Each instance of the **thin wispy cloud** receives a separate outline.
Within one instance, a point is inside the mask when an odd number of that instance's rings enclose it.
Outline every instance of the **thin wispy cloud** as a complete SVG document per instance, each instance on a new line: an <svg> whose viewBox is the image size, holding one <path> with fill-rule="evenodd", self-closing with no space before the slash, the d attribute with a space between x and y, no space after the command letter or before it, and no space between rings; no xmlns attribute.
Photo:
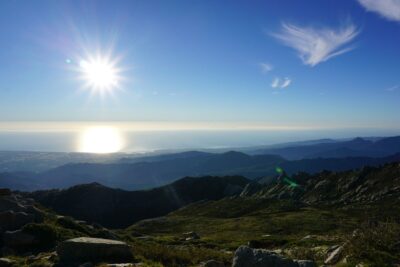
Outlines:
<svg viewBox="0 0 400 267"><path fill-rule="evenodd" d="M280 33L271 34L276 38L286 45L296 50L303 63L310 66L314 66L318 64L334 57L348 52L355 48L349 45L359 33L358 28L353 24L349 23L337 29L329 28L324 28L302 27L287 23L283 23Z"/></svg>
<svg viewBox="0 0 400 267"><path fill-rule="evenodd" d="M281 88L285 88L289 86L290 85L292 81L288 78L285 78L282 83L281 86Z"/></svg>
<svg viewBox="0 0 400 267"><path fill-rule="evenodd" d="M287 88L292 82L292 80L290 78L286 77L282 79L277 77L275 77L272 82L271 85L272 88L280 89Z"/></svg>
<svg viewBox="0 0 400 267"><path fill-rule="evenodd" d="M271 87L274 88L278 88L279 86L280 81L279 78L275 77L277 78L274 78L271 84Z"/></svg>
<svg viewBox="0 0 400 267"><path fill-rule="evenodd" d="M396 90L400 89L400 85L396 85L385 89L385 91L391 92L398 91Z"/></svg>
<svg viewBox="0 0 400 267"><path fill-rule="evenodd" d="M273 70L273 66L271 64L267 63L259 63L260 68L262 73L265 74L266 74Z"/></svg>
<svg viewBox="0 0 400 267"><path fill-rule="evenodd" d="M375 12L379 14L385 18L389 20L400 21L400 0L358 0L359 3L368 11Z"/></svg>

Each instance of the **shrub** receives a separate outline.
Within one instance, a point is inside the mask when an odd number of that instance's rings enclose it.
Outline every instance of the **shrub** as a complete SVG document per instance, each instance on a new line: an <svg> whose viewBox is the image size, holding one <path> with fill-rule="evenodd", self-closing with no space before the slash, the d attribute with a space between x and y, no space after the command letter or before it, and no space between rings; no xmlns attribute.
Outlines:
<svg viewBox="0 0 400 267"><path fill-rule="evenodd" d="M65 228L81 232L88 234L88 231L81 225L69 217L58 217L56 223L57 221L57 224Z"/></svg>
<svg viewBox="0 0 400 267"><path fill-rule="evenodd" d="M58 237L57 231L55 227L51 225L47 224L38 224L33 223L25 225L22 229L22 231L35 237L35 250L46 250L54 247L56 244Z"/></svg>

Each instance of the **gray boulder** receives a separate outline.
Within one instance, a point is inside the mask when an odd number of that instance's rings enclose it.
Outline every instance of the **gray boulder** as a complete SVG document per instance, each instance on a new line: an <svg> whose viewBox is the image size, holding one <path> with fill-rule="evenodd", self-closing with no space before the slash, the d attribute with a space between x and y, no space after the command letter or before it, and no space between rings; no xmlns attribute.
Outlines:
<svg viewBox="0 0 400 267"><path fill-rule="evenodd" d="M67 240L60 243L57 247L57 252L61 261L64 262L112 262L116 263L133 261L133 257L131 249L125 242L107 239L94 238L86 237L76 238Z"/></svg>
<svg viewBox="0 0 400 267"><path fill-rule="evenodd" d="M200 237L196 232L190 231L192 232L187 232L182 234L183 241L184 240L188 241L192 240L196 240L200 239Z"/></svg>
<svg viewBox="0 0 400 267"><path fill-rule="evenodd" d="M326 264L334 264L336 263L342 258L343 250L344 249L343 246L336 246L335 248L330 251L328 251L328 256L324 262Z"/></svg>
<svg viewBox="0 0 400 267"><path fill-rule="evenodd" d="M105 266L110 267L130 267L143 266L143 264L139 263L133 264L135 263L118 263L114 264L108 264Z"/></svg>
<svg viewBox="0 0 400 267"><path fill-rule="evenodd" d="M295 263L297 263L298 267L317 267L316 263L312 261L308 260L294 260Z"/></svg>
<svg viewBox="0 0 400 267"><path fill-rule="evenodd" d="M202 267L225 267L224 263L214 260L210 260L205 262L204 262L199 265Z"/></svg>
<svg viewBox="0 0 400 267"><path fill-rule="evenodd" d="M271 251L266 250L262 249L253 249L246 246L241 246L236 250L233 261L232 267L316 267L316 264L312 261L306 261L302 260L300 261L296 260L292 260L284 257Z"/></svg>

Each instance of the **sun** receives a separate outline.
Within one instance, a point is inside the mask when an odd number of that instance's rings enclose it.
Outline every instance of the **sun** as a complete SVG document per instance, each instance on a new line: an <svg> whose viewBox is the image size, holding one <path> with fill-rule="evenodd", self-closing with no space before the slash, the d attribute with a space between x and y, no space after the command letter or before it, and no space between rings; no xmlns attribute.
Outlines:
<svg viewBox="0 0 400 267"><path fill-rule="evenodd" d="M113 127L90 127L83 131L80 137L79 142L79 146L78 148L79 152L90 153L102 153L100 154L109 153L113 153L121 151L123 147L123 139L122 135L118 129Z"/></svg>
<svg viewBox="0 0 400 267"><path fill-rule="evenodd" d="M89 57L86 59L82 59L79 64L79 71L81 74L81 79L85 82L85 86L95 92L104 92L111 91L119 86L121 78L119 74L120 72L119 68L116 65L116 60L110 60L110 58L105 56L98 55L94 57Z"/></svg>

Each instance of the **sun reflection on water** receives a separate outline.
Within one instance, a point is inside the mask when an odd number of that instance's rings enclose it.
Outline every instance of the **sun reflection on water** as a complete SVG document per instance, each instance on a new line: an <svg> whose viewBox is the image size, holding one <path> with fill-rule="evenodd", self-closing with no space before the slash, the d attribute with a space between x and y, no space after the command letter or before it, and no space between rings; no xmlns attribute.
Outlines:
<svg viewBox="0 0 400 267"><path fill-rule="evenodd" d="M106 126L97 126L93 127L90 127L84 130L80 135L78 145L78 151L88 153L113 153L118 152L122 150L124 146L124 140L123 136L121 132L118 128Z"/></svg>

